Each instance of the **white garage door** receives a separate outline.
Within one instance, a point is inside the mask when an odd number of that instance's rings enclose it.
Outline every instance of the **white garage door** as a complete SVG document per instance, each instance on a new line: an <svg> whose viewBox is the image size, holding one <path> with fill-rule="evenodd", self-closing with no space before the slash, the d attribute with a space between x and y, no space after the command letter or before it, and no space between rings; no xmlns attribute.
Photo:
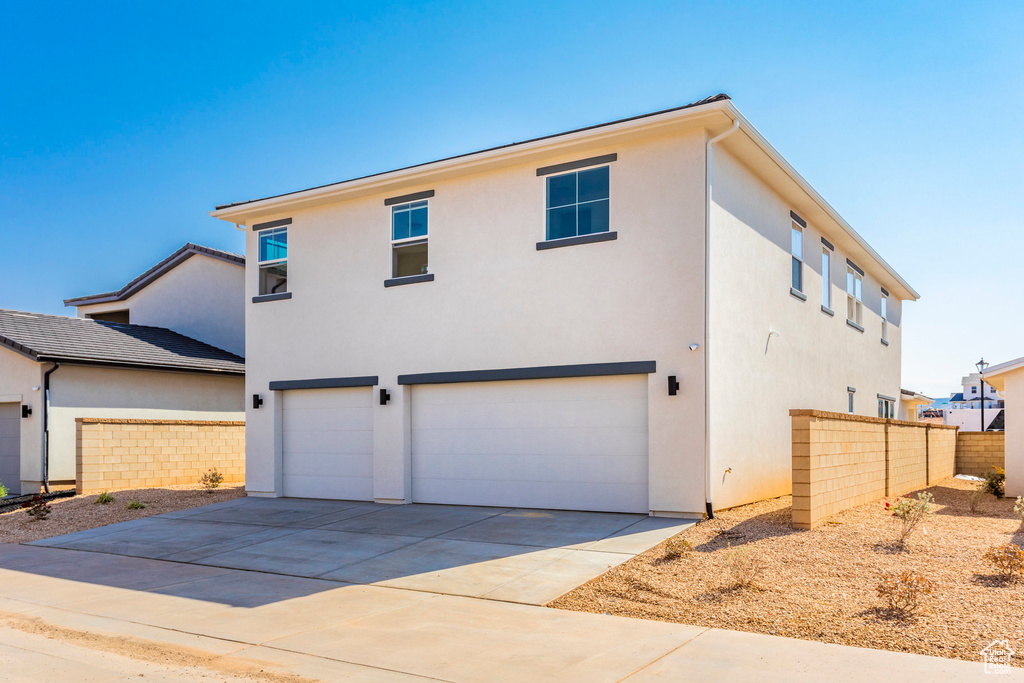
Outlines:
<svg viewBox="0 0 1024 683"><path fill-rule="evenodd" d="M414 502L648 513L648 448L647 375L420 385L412 387L412 493Z"/></svg>
<svg viewBox="0 0 1024 683"><path fill-rule="evenodd" d="M12 494L20 493L21 480L20 469L20 404L12 403L0 404L0 480Z"/></svg>
<svg viewBox="0 0 1024 683"><path fill-rule="evenodd" d="M372 392L370 387L354 388L295 390L283 392L283 494L288 497L319 498L350 500L373 500L373 455Z"/></svg>

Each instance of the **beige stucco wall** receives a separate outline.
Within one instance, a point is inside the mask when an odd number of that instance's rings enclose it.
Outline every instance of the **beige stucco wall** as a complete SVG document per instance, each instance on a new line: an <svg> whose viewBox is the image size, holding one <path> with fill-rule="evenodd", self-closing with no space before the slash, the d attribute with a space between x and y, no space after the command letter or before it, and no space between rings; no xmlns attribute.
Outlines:
<svg viewBox="0 0 1024 683"><path fill-rule="evenodd" d="M239 355L245 356L244 316L245 310L244 292L245 270L242 266L200 254L195 254L125 301L97 304L78 307L78 317L85 317L90 314L129 309L132 324L164 327Z"/></svg>
<svg viewBox="0 0 1024 683"><path fill-rule="evenodd" d="M20 420L21 475L23 480L28 477L28 473L36 471L41 467L42 435L42 391L33 389L42 385L41 365L18 353L4 348L0 348L0 402L30 405L33 413L28 417ZM3 483L13 492L18 492L20 482L8 482Z"/></svg>
<svg viewBox="0 0 1024 683"><path fill-rule="evenodd" d="M292 299L247 305L247 394L262 393L267 404L257 411L247 407L247 489L256 494L280 494L280 402L267 385L274 380L377 375L393 397L389 406L374 405L374 495L377 500L409 501L410 391L396 384L398 374L588 363L655 360L659 367L649 378L650 507L661 512L703 512L704 355L687 350L690 343L703 343L703 131L596 144L509 167L289 213L261 216L260 221L289 217L289 287ZM615 152L619 158L611 166L611 224L618 240L542 251L535 244L545 238L545 178L536 176L537 167ZM390 209L383 204L385 197L428 189L437 192L430 202L430 269L434 282L387 288L382 284L390 275ZM250 257L246 277L246 300L257 294L257 262ZM678 396L667 396L667 375L677 375L683 388ZM256 254L257 236L250 230L246 253Z"/></svg>
<svg viewBox="0 0 1024 683"><path fill-rule="evenodd" d="M836 247L831 259L832 317L822 312L821 249L822 227L809 220L804 235L803 301L791 295L790 211L795 208L722 146L714 150L710 289L711 375L711 475L715 508L723 508L791 492L791 409L800 407L847 413L847 387L855 387L855 414L877 417L877 394L900 399L901 303L893 291L889 297L889 346L881 344L880 283L872 273L873 263L853 259L866 273L863 279L863 334L846 324L846 254L836 235L824 234ZM780 332L768 342L770 330Z"/></svg>
<svg viewBox="0 0 1024 683"><path fill-rule="evenodd" d="M1024 369L1020 369L1006 375L1004 392L1006 411L1005 437L1006 491L1007 496L1024 496Z"/></svg>
<svg viewBox="0 0 1024 683"><path fill-rule="evenodd" d="M50 481L74 481L76 474L76 418L165 419L188 420L221 420L236 421L244 419L244 381L243 377L62 365L51 377L50 418ZM41 480L41 445L37 454L30 459L31 469L26 470L24 460L22 478L35 486Z"/></svg>

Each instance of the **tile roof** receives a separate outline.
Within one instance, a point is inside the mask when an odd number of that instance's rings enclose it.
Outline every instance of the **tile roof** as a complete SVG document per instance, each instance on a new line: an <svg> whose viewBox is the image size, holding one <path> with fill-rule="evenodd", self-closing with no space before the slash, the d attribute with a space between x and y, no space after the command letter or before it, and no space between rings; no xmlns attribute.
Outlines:
<svg viewBox="0 0 1024 683"><path fill-rule="evenodd" d="M195 254L203 255L244 266L245 262L245 257L241 255L191 243L187 243L162 261L128 283L118 291L73 298L64 300L65 307L125 300Z"/></svg>
<svg viewBox="0 0 1024 683"><path fill-rule="evenodd" d="M199 372L209 372L242 375L245 371L244 358L164 328L67 317L0 309L0 347L6 347L40 362L49 361L138 367Z"/></svg>

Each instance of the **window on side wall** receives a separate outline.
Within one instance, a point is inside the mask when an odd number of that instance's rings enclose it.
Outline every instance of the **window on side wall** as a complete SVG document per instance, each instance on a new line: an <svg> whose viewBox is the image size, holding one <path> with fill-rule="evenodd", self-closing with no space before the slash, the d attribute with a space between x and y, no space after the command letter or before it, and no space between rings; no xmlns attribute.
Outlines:
<svg viewBox="0 0 1024 683"><path fill-rule="evenodd" d="M423 200L392 207L392 277L404 277L428 274L428 202Z"/></svg>
<svg viewBox="0 0 1024 683"><path fill-rule="evenodd" d="M854 411L854 398L855 392L852 390L848 390L848 412L852 414Z"/></svg>
<svg viewBox="0 0 1024 683"><path fill-rule="evenodd" d="M265 295L283 293L288 291L287 282L287 227L272 228L258 232L259 248L259 295Z"/></svg>
<svg viewBox="0 0 1024 683"><path fill-rule="evenodd" d="M895 401L879 397L878 402L878 417L883 418L895 418Z"/></svg>
<svg viewBox="0 0 1024 683"><path fill-rule="evenodd" d="M888 341L888 322L887 318L888 298L888 294L883 289L880 306L881 324L881 337L882 341Z"/></svg>
<svg viewBox="0 0 1024 683"><path fill-rule="evenodd" d="M794 221L791 227L792 280L792 289L802 292L803 290L802 276L803 270L803 228Z"/></svg>
<svg viewBox="0 0 1024 683"><path fill-rule="evenodd" d="M848 305L847 317L849 321L862 326L862 276L852 266L848 266L847 275L847 283Z"/></svg>
<svg viewBox="0 0 1024 683"><path fill-rule="evenodd" d="M831 250L823 245L821 257L822 277L822 305L831 310L832 305L831 298L831 283L830 279L831 265Z"/></svg>
<svg viewBox="0 0 1024 683"><path fill-rule="evenodd" d="M585 170L547 177L546 228L546 240L554 240L606 232L610 231L609 212L609 166Z"/></svg>

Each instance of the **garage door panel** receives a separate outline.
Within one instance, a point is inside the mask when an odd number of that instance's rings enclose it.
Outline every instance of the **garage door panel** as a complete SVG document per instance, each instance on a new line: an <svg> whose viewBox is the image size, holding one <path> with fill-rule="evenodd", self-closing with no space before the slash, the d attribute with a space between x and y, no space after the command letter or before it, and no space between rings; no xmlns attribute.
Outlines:
<svg viewBox="0 0 1024 683"><path fill-rule="evenodd" d="M20 459L20 404L13 403L11 404L0 404L0 480L12 494L20 493L21 488Z"/></svg>
<svg viewBox="0 0 1024 683"><path fill-rule="evenodd" d="M597 486L587 483L541 482L517 482L424 480L417 482L417 500L426 503L445 503L456 497L460 504L471 505L509 507L523 507L522 500L551 501L550 505L531 505L531 507L558 509L593 510L596 501L600 501L600 511L617 512L647 512L648 484L628 486L624 485Z"/></svg>
<svg viewBox="0 0 1024 683"><path fill-rule="evenodd" d="M430 386L422 385L415 388L417 392L431 392L430 402L434 404L468 404L513 402L518 403L580 400L579 382L586 383L586 397L593 399L609 398L613 399L634 398L646 400L647 396L646 376L643 382L636 381L638 376L629 375L613 377L485 382L456 383ZM542 392L538 392L535 386L541 382L545 385Z"/></svg>
<svg viewBox="0 0 1024 683"><path fill-rule="evenodd" d="M417 454L424 455L438 454L445 455L471 454L485 456L512 452L524 455L538 455L551 454L603 456L630 455L646 458L647 448L647 431L624 427L620 428L535 430L515 429L503 430L499 433L491 429L466 429L456 432L446 429L417 429L415 448Z"/></svg>
<svg viewBox="0 0 1024 683"><path fill-rule="evenodd" d="M578 398L573 400L516 402L506 401L451 403L424 406L417 412L422 424L428 424L437 429L461 429L469 425L482 429L498 429L521 428L533 429L556 428L597 428L621 425L634 425L647 415L647 399L608 399Z"/></svg>
<svg viewBox="0 0 1024 683"><path fill-rule="evenodd" d="M372 482L370 488L366 488L366 481L362 478L328 477L317 475L293 475L287 477L284 481L283 495L287 497L312 498L343 500L372 500Z"/></svg>
<svg viewBox="0 0 1024 683"><path fill-rule="evenodd" d="M487 471L491 478L507 482L527 482L531 481L570 482L602 484L634 484L647 485L647 470L636 467L636 458L632 456L572 456L556 454L533 455L509 454L482 456L478 454L454 455L425 455L417 452L417 459L413 467L413 475L419 481L429 479L465 479L468 472L473 472L481 458L488 458Z"/></svg>
<svg viewBox="0 0 1024 683"><path fill-rule="evenodd" d="M325 407L298 409L285 409L285 416L286 432L334 431L365 430L368 423L372 425L372 410L369 406L355 407Z"/></svg>
<svg viewBox="0 0 1024 683"><path fill-rule="evenodd" d="M373 473L372 460L366 458L364 454L324 454L290 453L291 457L285 460L283 471L285 475L301 475L331 477L360 478L371 478Z"/></svg>
<svg viewBox="0 0 1024 683"><path fill-rule="evenodd" d="M364 454L372 452L373 432L364 430L356 431L352 430L338 431L322 430L320 431L290 431L284 433L284 447L286 452L298 454Z"/></svg>

